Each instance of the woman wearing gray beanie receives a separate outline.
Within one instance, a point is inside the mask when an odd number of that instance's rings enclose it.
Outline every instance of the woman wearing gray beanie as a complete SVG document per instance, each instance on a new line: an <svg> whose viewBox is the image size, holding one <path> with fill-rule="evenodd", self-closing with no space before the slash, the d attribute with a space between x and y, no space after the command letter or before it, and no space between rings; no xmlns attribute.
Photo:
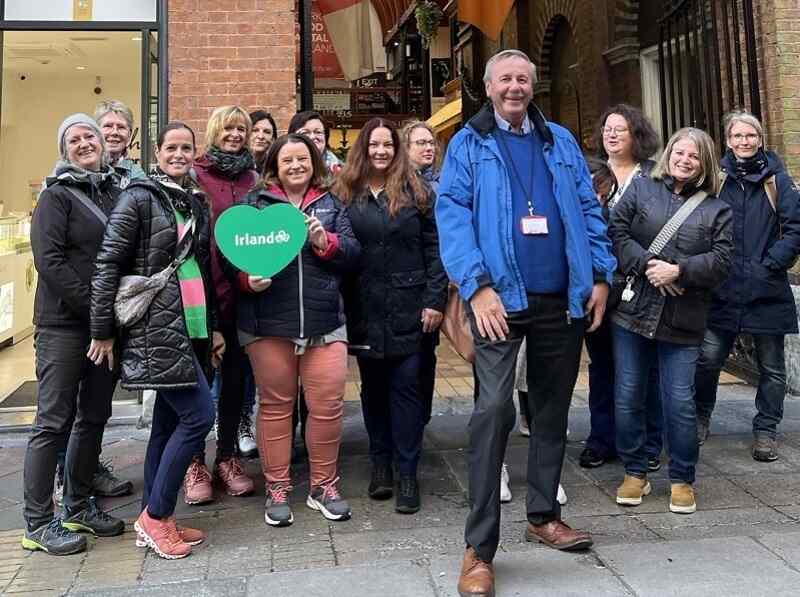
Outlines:
<svg viewBox="0 0 800 597"><path fill-rule="evenodd" d="M113 171L109 166L103 138L97 123L89 116L78 113L65 118L58 130L57 141L60 156L33 213L31 239L35 265L39 275L34 308L36 371L38 382L37 413L29 440L24 463L24 514L26 528L22 541L23 548L62 556L86 549L86 539L77 532L87 532L99 536L114 536L124 533L124 522L101 511L89 496L99 456L104 427L111 413L111 400L117 376L111 368L97 367L85 356L91 340L89 326L90 286L96 257L104 235L107 218L115 205L119 191L113 180ZM63 518L55 518L52 495L57 455L67 436Z"/></svg>

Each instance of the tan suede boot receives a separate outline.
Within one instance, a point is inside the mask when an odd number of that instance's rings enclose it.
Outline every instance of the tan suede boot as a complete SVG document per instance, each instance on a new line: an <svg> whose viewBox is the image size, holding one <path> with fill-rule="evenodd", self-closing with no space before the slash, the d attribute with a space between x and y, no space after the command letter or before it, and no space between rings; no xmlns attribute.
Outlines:
<svg viewBox="0 0 800 597"><path fill-rule="evenodd" d="M651 486L647 479L633 476L626 474L622 483L617 490L616 503L620 505L629 506L637 506L641 504L643 496L649 495L651 491Z"/></svg>

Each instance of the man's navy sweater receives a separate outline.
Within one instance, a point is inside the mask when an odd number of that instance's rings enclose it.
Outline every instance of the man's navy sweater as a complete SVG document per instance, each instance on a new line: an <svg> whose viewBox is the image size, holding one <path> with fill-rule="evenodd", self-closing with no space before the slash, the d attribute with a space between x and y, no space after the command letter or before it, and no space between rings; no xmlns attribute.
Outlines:
<svg viewBox="0 0 800 597"><path fill-rule="evenodd" d="M569 275L565 246L565 231L553 190L553 179L544 159L542 140L535 130L525 135L519 135L495 128L497 139L509 176L511 184L513 215L513 239L518 265L528 292L539 294L558 294L567 292ZM522 218L529 216L528 198L530 194L534 207L534 215L547 217L548 235L525 235L522 231Z"/></svg>

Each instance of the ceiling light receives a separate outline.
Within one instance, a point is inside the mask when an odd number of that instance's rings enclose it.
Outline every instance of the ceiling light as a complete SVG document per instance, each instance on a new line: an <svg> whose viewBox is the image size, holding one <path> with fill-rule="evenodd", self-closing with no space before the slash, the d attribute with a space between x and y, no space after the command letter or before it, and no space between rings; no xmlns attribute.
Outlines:
<svg viewBox="0 0 800 597"><path fill-rule="evenodd" d="M86 70L87 67L86 66L78 65L80 66L75 66L76 70Z"/></svg>
<svg viewBox="0 0 800 597"><path fill-rule="evenodd" d="M133 41L134 41L138 42L142 40L141 36L135 36L130 39Z"/></svg>

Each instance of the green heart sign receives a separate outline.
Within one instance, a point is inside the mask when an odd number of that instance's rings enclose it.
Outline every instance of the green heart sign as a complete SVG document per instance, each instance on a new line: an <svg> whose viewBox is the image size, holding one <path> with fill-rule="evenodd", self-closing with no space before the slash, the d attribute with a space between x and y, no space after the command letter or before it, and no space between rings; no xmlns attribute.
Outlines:
<svg viewBox="0 0 800 597"><path fill-rule="evenodd" d="M238 269L252 275L270 277L281 271L299 254L307 238L307 228L304 214L291 204L277 204L263 209L242 205L234 206L224 211L217 220L215 227L215 237L217 245L225 257Z"/></svg>

